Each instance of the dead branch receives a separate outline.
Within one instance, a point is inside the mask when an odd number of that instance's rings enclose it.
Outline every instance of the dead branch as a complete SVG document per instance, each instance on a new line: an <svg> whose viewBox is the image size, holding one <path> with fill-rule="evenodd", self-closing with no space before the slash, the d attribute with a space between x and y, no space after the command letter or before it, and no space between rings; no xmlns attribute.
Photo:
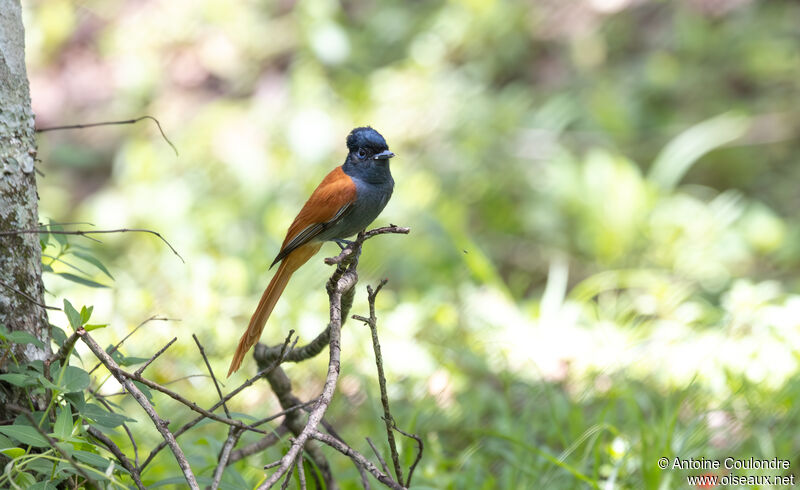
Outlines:
<svg viewBox="0 0 800 490"><path fill-rule="evenodd" d="M344 292L353 288L359 279L356 270L361 246L357 246L355 253L346 261L339 261L337 269L327 284L330 306L330 330L328 374L321 394L316 405L309 415L308 422L300 434L294 439L288 452L284 455L278 468L258 489L264 489L269 488L281 478L293 464L310 436L320 422L332 399L339 373L340 365L340 338L342 323L342 296ZM366 235L362 232L359 237Z"/></svg>
<svg viewBox="0 0 800 490"><path fill-rule="evenodd" d="M168 429L168 421L162 419L147 398L129 378L122 374L120 368L109 354L104 351L88 333L84 328L78 328L77 333L93 353L101 361L117 380L121 384L127 389L151 419L159 432L167 443L175 456L187 482L192 490L199 490L199 486L186 458L175 437Z"/></svg>
<svg viewBox="0 0 800 490"><path fill-rule="evenodd" d="M235 389L229 393L220 401L214 404L208 411L216 410L225 402L229 400L254 383L259 379L263 377L279 366L283 357L290 349L289 345L295 330L290 330L282 346L280 356L269 365L260 370L257 374L247 380ZM204 415L200 415L184 425L175 432L175 437L178 437L192 428L204 419ZM141 466L142 469L148 465L163 448L167 446L166 441L162 441L157 447L152 450Z"/></svg>
<svg viewBox="0 0 800 490"><path fill-rule="evenodd" d="M101 126L134 124L145 119L149 119L155 122L161 134L162 138L166 141L178 157L178 152L176 147L168 138L163 130L159 121L153 116L146 115L134 119L118 121L112 121L93 123L57 126L41 128L37 128L34 130L38 133L61 130L83 129L88 128Z"/></svg>
<svg viewBox="0 0 800 490"><path fill-rule="evenodd" d="M141 322L133 329L121 340L111 348L108 352L109 355L113 355L113 353L117 351L121 345L141 328L145 325L152 321L178 321L164 317L159 317L154 315L146 319ZM102 362L98 362L87 374L91 374L102 365Z"/></svg>
<svg viewBox="0 0 800 490"><path fill-rule="evenodd" d="M388 475L380 471L375 465L359 452L353 449L339 440L331 436L315 430L310 435L312 438L324 443L335 449L345 455L355 460L379 481L388 487L397 490L403 490L406 488L394 480Z"/></svg>
<svg viewBox="0 0 800 490"><path fill-rule="evenodd" d="M139 470L113 441L95 427L89 425L88 430L90 435L99 441L116 457L119 462L130 474L136 486L140 490L146 490L142 482Z"/></svg>
<svg viewBox="0 0 800 490"><path fill-rule="evenodd" d="M154 354L139 368L134 372L134 376L140 377L146 368L168 349L171 345L177 341L177 337L175 337L160 349Z"/></svg>
<svg viewBox="0 0 800 490"><path fill-rule="evenodd" d="M0 285L16 293L33 304L47 310L54 310L61 311L61 308L52 306L48 306L37 301L33 297L22 291L4 282L0 281Z"/></svg>
<svg viewBox="0 0 800 490"><path fill-rule="evenodd" d="M370 314L369 318L353 315L354 319L361 321L370 327L374 352L375 356L382 403L384 414L383 419L385 423L387 434L387 438L397 481L403 482L403 472L401 466L392 428L394 424L389 405L388 394L383 366L383 360L377 330L377 320L375 310L375 302L377 295L387 282L384 278L374 290L369 285L367 286L369 310Z"/></svg>

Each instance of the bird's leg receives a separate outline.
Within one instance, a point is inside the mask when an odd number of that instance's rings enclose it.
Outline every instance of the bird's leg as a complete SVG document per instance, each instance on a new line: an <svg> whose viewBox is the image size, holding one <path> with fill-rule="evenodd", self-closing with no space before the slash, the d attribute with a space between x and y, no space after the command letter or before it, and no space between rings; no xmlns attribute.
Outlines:
<svg viewBox="0 0 800 490"><path fill-rule="evenodd" d="M335 239L331 240L333 241L343 250L354 243L353 241L342 239Z"/></svg>

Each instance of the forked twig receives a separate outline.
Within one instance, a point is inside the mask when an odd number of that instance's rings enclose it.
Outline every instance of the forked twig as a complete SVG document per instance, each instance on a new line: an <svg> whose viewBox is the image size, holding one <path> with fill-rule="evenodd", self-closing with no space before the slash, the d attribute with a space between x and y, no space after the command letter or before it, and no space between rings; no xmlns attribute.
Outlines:
<svg viewBox="0 0 800 490"><path fill-rule="evenodd" d="M134 119L118 121L112 121L93 123L56 126L34 129L38 133L61 130L83 129L88 128L101 126L133 124L145 119L149 119L155 122L164 140L168 143L178 157L178 152L174 144L168 138L163 130L159 121L153 116L146 115Z"/></svg>
<svg viewBox="0 0 800 490"><path fill-rule="evenodd" d="M126 388L149 416L175 456L187 482L192 490L199 490L198 484L190 466L182 450L173 435L168 428L168 421L161 418L147 398L131 380L122 374L120 368L109 354L105 352L83 328L78 328L77 333L97 358L101 361L117 380L121 384Z"/></svg>

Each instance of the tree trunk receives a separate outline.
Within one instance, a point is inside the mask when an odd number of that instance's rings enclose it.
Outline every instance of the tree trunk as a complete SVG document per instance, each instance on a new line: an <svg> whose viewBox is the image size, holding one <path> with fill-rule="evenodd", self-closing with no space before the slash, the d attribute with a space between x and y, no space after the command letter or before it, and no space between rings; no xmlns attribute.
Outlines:
<svg viewBox="0 0 800 490"><path fill-rule="evenodd" d="M34 167L36 148L33 116L25 64L24 33L19 0L0 0L0 230L33 229L38 228L37 194ZM44 350L31 344L15 345L11 353L4 349L0 353L0 371L6 371L9 364L45 359L50 352L48 320L44 309L43 286L41 275L41 249L38 234L0 235L0 321L8 330L28 332L44 342ZM20 403L21 393L15 388L4 383L0 385L0 419L11 418L5 411L6 402L13 401L25 407L27 403Z"/></svg>

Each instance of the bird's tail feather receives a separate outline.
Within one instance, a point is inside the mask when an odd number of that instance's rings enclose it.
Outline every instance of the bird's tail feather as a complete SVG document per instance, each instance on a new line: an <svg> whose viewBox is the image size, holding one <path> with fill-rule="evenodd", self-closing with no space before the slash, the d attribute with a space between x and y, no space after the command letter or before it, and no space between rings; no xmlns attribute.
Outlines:
<svg viewBox="0 0 800 490"><path fill-rule="evenodd" d="M264 292L255 311L252 316L247 329L240 340L229 369L228 376L239 369L245 356L250 349L259 339L264 328L265 324L294 272L314 255L321 248L321 243L311 243L298 248L288 255L281 263L275 275Z"/></svg>

